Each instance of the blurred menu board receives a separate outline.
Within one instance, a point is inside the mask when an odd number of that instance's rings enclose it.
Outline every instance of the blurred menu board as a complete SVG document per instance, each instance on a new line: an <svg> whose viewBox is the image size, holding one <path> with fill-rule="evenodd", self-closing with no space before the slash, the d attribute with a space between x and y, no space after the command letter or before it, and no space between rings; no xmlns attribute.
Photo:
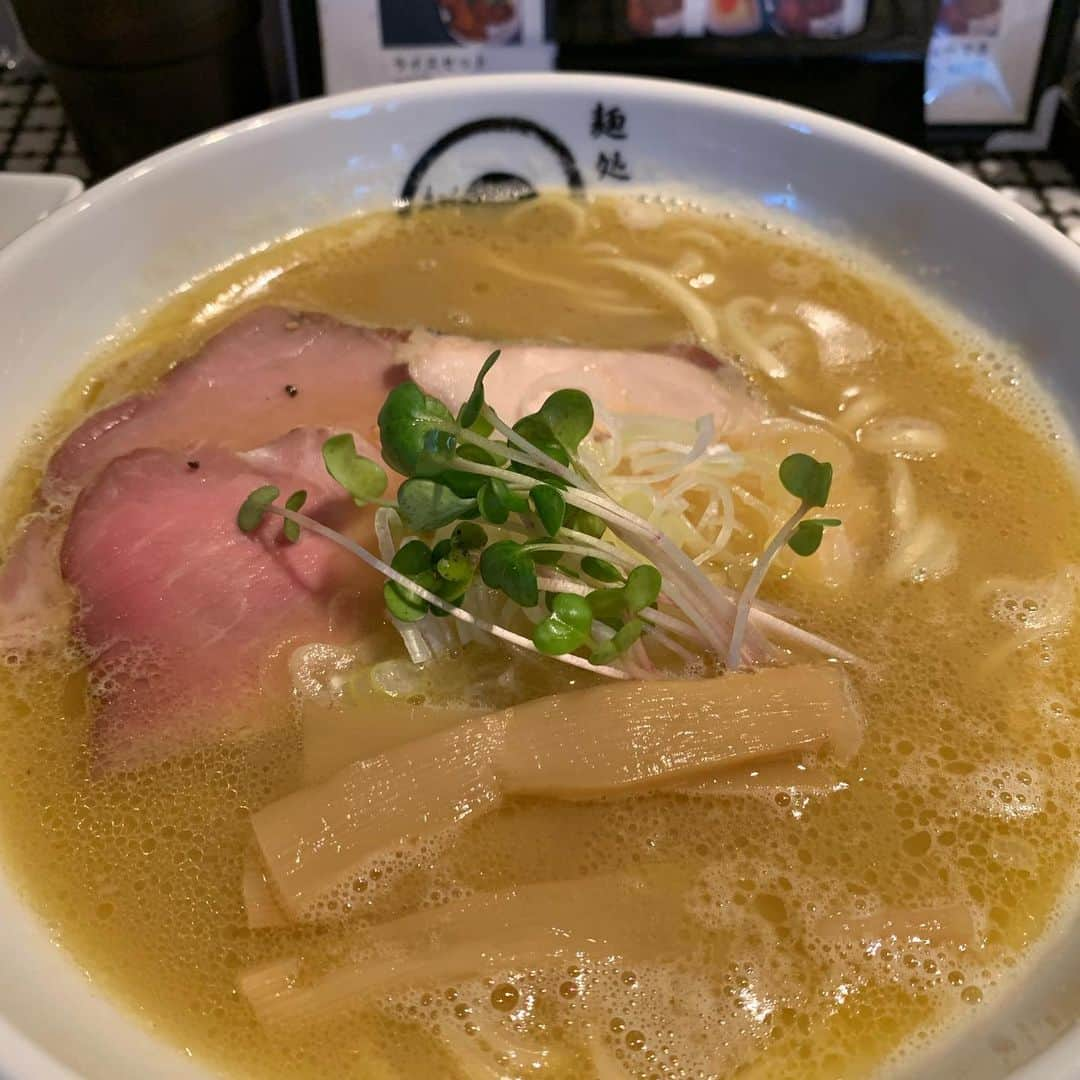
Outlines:
<svg viewBox="0 0 1080 1080"><path fill-rule="evenodd" d="M843 37L860 33L866 25L868 0L626 0L626 21L632 32L641 37L685 36L694 37L705 35L736 36L765 32L808 37Z"/></svg>
<svg viewBox="0 0 1080 1080"><path fill-rule="evenodd" d="M318 77L305 88L333 92L355 87L453 74L564 69L662 76L728 87L818 108L914 143L923 142L928 126L951 140L1017 137L1028 149L1047 142L1057 91L1080 0L290 0L298 41L305 32L295 13L310 8L308 36L316 40Z"/></svg>
<svg viewBox="0 0 1080 1080"><path fill-rule="evenodd" d="M943 0L928 56L926 107L929 121L936 124L1021 124L1028 118L1038 86L1038 70L1050 29L1053 0Z"/></svg>
<svg viewBox="0 0 1080 1080"><path fill-rule="evenodd" d="M882 11L891 23L901 30L905 21L888 15L889 9L910 8L917 12L926 12L936 5L935 0L611 0L577 0L558 4L560 44L565 26L607 23L617 39L732 37L741 38L755 36L776 46L777 39L833 39L854 37L866 30L875 6L881 10L875 17L880 24Z"/></svg>
<svg viewBox="0 0 1080 1080"><path fill-rule="evenodd" d="M924 63L939 0L579 0L557 5L556 37L559 43L559 66L567 69L630 73L682 79L740 90L815 108L917 144L925 139L923 111Z"/></svg>

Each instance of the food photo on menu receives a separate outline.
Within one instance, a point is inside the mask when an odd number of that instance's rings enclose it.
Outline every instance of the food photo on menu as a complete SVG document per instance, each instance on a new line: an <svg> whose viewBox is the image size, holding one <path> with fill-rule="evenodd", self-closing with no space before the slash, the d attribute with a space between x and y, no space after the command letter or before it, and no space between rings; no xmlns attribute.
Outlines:
<svg viewBox="0 0 1080 1080"><path fill-rule="evenodd" d="M519 41L521 29L520 0L419 0L413 3L402 3L398 0L379 0L380 39L385 46L445 46L512 45Z"/></svg>
<svg viewBox="0 0 1080 1080"><path fill-rule="evenodd" d="M515 0L439 0L440 13L450 35L456 40L468 42L508 43L514 39L519 29Z"/></svg>

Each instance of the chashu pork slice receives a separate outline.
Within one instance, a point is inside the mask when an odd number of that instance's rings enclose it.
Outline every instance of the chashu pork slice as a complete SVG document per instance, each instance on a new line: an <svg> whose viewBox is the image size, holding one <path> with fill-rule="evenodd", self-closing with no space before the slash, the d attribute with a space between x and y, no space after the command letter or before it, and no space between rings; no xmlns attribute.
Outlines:
<svg viewBox="0 0 1080 1080"><path fill-rule="evenodd" d="M485 378L485 399L508 423L537 410L549 394L561 388L581 389L610 412L661 416L689 420L711 413L720 439L752 429L766 414L763 404L752 395L744 378L735 367L696 347L662 352L599 349L537 344L513 344L502 347L500 358ZM398 350L399 358L408 363L409 376L426 392L442 400L455 412L470 395L478 370L497 344L465 338L415 332Z"/></svg>
<svg viewBox="0 0 1080 1080"><path fill-rule="evenodd" d="M205 444L240 450L261 446L298 427L319 426L357 431L366 437L374 431L377 413L395 377L397 334L347 325L329 316L265 307L242 316L210 340L194 356L177 365L147 393L134 395L91 415L64 440L49 464L45 485L51 489L68 490L82 486L108 462L137 448L192 451Z"/></svg>
<svg viewBox="0 0 1080 1080"><path fill-rule="evenodd" d="M130 396L89 416L65 438L50 460L43 483L41 505L12 544L0 573L0 641L9 646L27 647L54 636L68 620L69 598L58 571L59 530L55 524L55 508L65 506L110 462L137 449L155 448L195 456L206 445L242 451L262 446L301 426L322 426L369 435L375 431L377 413L390 387L405 372L394 355L400 335L346 325L329 316L266 307L245 314L209 340L193 357L180 363L146 393Z"/></svg>
<svg viewBox="0 0 1080 1080"><path fill-rule="evenodd" d="M237 509L252 490L267 483L279 486L283 498L298 488L309 492L305 512L371 546L371 510L360 510L326 473L320 452L327 431L307 427L248 453L205 447L196 456L159 449L139 449L109 464L78 498L61 550L62 575L78 596L75 633L91 659L92 752L98 767L133 767L202 742L271 725L282 718L289 646L294 642L353 640L364 612L379 612L380 578L356 558L318 535L305 534L293 545L281 537L281 519L270 515L255 534L243 534L236 525ZM358 439L359 452L374 455L374 449Z"/></svg>

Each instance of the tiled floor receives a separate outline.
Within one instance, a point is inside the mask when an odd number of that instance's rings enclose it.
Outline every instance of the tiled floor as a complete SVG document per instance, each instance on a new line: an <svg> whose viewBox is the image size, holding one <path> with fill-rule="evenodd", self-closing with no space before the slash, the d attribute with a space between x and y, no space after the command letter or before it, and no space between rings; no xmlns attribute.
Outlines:
<svg viewBox="0 0 1080 1080"><path fill-rule="evenodd" d="M1065 165L1049 155L1033 154L998 156L978 156L968 150L941 154L960 169L993 187L1002 194L1049 221L1076 241L1080 243L1080 189L1077 180Z"/></svg>
<svg viewBox="0 0 1080 1080"><path fill-rule="evenodd" d="M44 171L69 173L85 180L90 178L67 127L55 90L42 78L18 79L0 72L0 170L31 172ZM1080 243L1080 190L1076 179L1062 163L1046 154L979 156L968 149L941 153L944 158L1050 222Z"/></svg>
<svg viewBox="0 0 1080 1080"><path fill-rule="evenodd" d="M43 79L17 80L9 76L0 76L0 170L27 172L61 172L87 179L89 175L67 127L55 90Z"/></svg>

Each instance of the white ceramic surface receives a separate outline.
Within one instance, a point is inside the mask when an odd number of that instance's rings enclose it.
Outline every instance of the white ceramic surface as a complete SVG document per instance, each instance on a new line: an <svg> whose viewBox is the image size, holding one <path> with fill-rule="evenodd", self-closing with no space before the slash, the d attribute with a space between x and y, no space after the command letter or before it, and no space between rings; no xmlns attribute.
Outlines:
<svg viewBox="0 0 1080 1080"><path fill-rule="evenodd" d="M0 248L2 248L62 205L82 192L83 184L78 178L57 174L40 175L36 174L0 173Z"/></svg>
<svg viewBox="0 0 1080 1080"><path fill-rule="evenodd" d="M221 129L165 152L88 191L0 253L0 383L7 416L0 434L0 464L9 461L21 437L94 349L184 280L278 235L402 200L413 172L417 198L446 195L510 176L537 186L615 193L635 190L736 202L780 220L816 227L879 258L1031 356L1071 424L1080 423L1080 373L1074 359L1080 336L1080 251L1033 216L930 158L840 122L763 100L676 84L583 76L502 76L381 88L307 103ZM202 1076L197 1065L114 1007L57 948L0 875L0 1076L43 1080L78 1074L96 1078ZM915 1068L919 1076L988 1078L1004 1074L1074 1020L1079 928L1066 926L998 1005ZM1080 1032L1074 1032L1026 1070L1029 1080L1056 1080L1073 1075L1080 1057ZM597 103L623 111L626 139L595 137L590 128ZM599 176L600 156L618 151L632 181Z"/></svg>

